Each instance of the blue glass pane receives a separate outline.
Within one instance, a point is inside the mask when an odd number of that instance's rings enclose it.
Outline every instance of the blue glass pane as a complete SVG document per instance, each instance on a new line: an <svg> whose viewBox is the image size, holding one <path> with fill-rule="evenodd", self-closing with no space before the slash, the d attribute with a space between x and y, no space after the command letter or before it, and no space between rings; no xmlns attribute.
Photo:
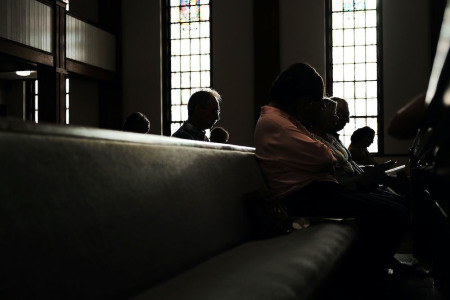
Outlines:
<svg viewBox="0 0 450 300"><path fill-rule="evenodd" d="M365 8L365 0L355 0L354 3L354 9L357 10L364 10Z"/></svg>
<svg viewBox="0 0 450 300"><path fill-rule="evenodd" d="M353 1L354 0L344 0L343 3L343 10L346 11L352 11L354 10Z"/></svg>

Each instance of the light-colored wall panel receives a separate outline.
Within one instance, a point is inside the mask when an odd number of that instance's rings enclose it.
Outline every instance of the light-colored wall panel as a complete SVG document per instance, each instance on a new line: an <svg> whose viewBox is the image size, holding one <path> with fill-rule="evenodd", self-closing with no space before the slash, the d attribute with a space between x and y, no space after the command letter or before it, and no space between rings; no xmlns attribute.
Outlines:
<svg viewBox="0 0 450 300"><path fill-rule="evenodd" d="M114 35L73 17L68 15L66 21L66 54L67 58L82 62L108 70L115 71L116 67L115 64L116 56L115 43L116 43Z"/></svg>
<svg viewBox="0 0 450 300"><path fill-rule="evenodd" d="M325 69L325 1L295 0L282 0L280 3L280 57L281 70L285 69L294 63L302 62L306 62L310 64L325 78L326 74Z"/></svg>
<svg viewBox="0 0 450 300"><path fill-rule="evenodd" d="M161 71L161 57L160 16L161 12L160 1L135 0L131 6L126 0L122 2L122 18L123 22L122 33L122 73L123 77L122 81L123 91L123 119L132 112L139 111L145 114L149 119L151 123L150 133L155 134L162 134Z"/></svg>
<svg viewBox="0 0 450 300"><path fill-rule="evenodd" d="M430 53L430 29L429 24L430 6L430 2L426 0L399 0L395 1L383 1L383 56L384 61L383 68L384 102L384 126L387 128L395 112L412 99L419 93L426 91L431 73L432 62L429 58L435 55ZM389 154L408 153L413 141L411 140L402 140L394 139L385 133L385 153Z"/></svg>
<svg viewBox="0 0 450 300"><path fill-rule="evenodd" d="M7 39L33 47L48 52L52 52L52 8L44 4L34 0L0 0L0 36Z"/></svg>
<svg viewBox="0 0 450 300"><path fill-rule="evenodd" d="M213 86L222 96L220 121L216 125L221 126L228 130L230 134L229 143L246 146L254 146L253 139L255 122L254 77L253 21L253 2L237 0L223 1L213 1L211 14L212 22L212 42L213 60L212 64L213 76Z"/></svg>

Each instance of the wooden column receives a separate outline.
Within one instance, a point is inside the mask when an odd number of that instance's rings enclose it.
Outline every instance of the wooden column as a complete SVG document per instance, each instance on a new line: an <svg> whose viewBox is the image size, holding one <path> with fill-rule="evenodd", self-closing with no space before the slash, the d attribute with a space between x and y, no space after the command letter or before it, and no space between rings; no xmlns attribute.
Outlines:
<svg viewBox="0 0 450 300"><path fill-rule="evenodd" d="M66 119L65 114L65 80L67 73L66 69L65 40L65 24L66 4L62 1L58 0L54 0L53 21L54 26L53 35L53 51L54 63L52 67L42 65L38 66L39 92L39 121L41 122L65 124Z"/></svg>

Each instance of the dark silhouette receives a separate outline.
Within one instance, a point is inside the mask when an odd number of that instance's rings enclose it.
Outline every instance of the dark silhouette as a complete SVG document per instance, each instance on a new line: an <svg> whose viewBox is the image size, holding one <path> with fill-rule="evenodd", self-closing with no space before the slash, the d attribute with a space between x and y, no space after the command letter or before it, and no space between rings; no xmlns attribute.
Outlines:
<svg viewBox="0 0 450 300"><path fill-rule="evenodd" d="M141 133L147 134L150 130L150 122L149 120L143 113L139 112L134 112L127 116L123 126L123 131Z"/></svg>
<svg viewBox="0 0 450 300"><path fill-rule="evenodd" d="M333 97L324 99L326 107L317 123L312 126L311 131L316 138L327 146L332 151L333 155L336 159L335 168L335 176L338 181L346 180L345 178L356 176L364 173L363 168L353 161L351 153L343 144L339 139L339 136L336 131L342 130L349 121L348 103L342 98ZM392 180L382 177L380 183L384 183L386 186L375 187L372 192L379 193L389 197L403 197L405 186L409 183L403 181L403 177L391 176ZM384 166L378 166L378 168L384 168ZM372 180L377 180L377 176ZM372 171L367 174L372 174ZM339 114L342 118L342 122Z"/></svg>
<svg viewBox="0 0 450 300"><path fill-rule="evenodd" d="M428 105L426 101L426 93L422 93L417 95L404 106L397 111L391 120L388 126L387 131L389 135L395 138L400 139L410 139L415 137L425 118Z"/></svg>
<svg viewBox="0 0 450 300"><path fill-rule="evenodd" d="M341 178L349 177L363 173L356 169L351 162L350 156L345 148L332 133L336 128L339 120L337 112L337 102L329 98L324 98L324 102L326 106L321 116L316 123L311 126L311 131L316 139L320 141L328 147L332 151L333 155L336 159L335 168L335 175L338 180Z"/></svg>
<svg viewBox="0 0 450 300"><path fill-rule="evenodd" d="M307 129L316 124L325 108L323 79L314 68L307 64L299 63L292 65L277 77L270 91L270 103L262 107L261 114L255 129L255 140L256 156L267 181L273 200L281 203L289 215L297 217L312 217L353 218L355 223L361 230L360 252L355 254L357 272L362 272L366 275L384 274L394 261L393 257L409 226L409 213L406 203L401 199L392 199L379 194L368 193L386 176L383 168L375 168L370 177L368 172L338 182L334 175L333 166L336 160L329 148L314 138ZM365 258L370 255L370 262ZM363 269L358 267L364 265Z"/></svg>
<svg viewBox="0 0 450 300"><path fill-rule="evenodd" d="M348 148L351 154L353 159L357 164L362 165L379 165L374 158L369 152L367 148L372 144L375 136L375 131L368 126L364 126L366 127L359 128L354 131L351 137L351 143Z"/></svg>
<svg viewBox="0 0 450 300"><path fill-rule="evenodd" d="M331 132L335 137L339 137L339 136L338 132L342 130L350 120L350 114L349 110L348 103L345 99L337 97L330 97L330 99L336 101L337 105L336 113L338 118L338 119L332 132Z"/></svg>
<svg viewBox="0 0 450 300"><path fill-rule="evenodd" d="M172 137L203 141L209 141L209 139L206 135L205 130L211 128L220 118L220 104L221 98L218 92L213 89L208 89L199 91L198 91L191 95L188 104L188 118L176 132L172 134Z"/></svg>
<svg viewBox="0 0 450 300"><path fill-rule="evenodd" d="M211 142L222 143L227 143L229 138L229 132L222 127L214 127L211 131L210 136L210 140Z"/></svg>

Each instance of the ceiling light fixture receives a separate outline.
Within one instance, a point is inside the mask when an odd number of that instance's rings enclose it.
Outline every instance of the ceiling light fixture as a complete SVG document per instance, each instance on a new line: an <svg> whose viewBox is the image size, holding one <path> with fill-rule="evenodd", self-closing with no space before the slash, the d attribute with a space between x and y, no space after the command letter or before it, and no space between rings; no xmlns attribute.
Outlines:
<svg viewBox="0 0 450 300"><path fill-rule="evenodd" d="M16 71L16 74L20 76L29 76L31 73L31 71Z"/></svg>

